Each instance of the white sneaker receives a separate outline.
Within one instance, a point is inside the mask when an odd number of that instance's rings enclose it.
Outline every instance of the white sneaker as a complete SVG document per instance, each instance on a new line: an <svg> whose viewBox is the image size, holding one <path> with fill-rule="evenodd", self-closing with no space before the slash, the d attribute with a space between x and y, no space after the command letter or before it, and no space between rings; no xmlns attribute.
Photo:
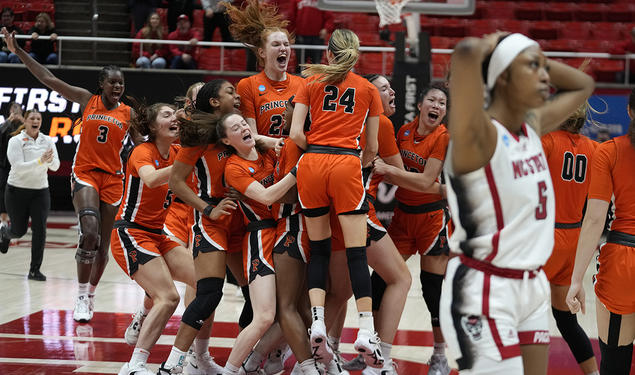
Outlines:
<svg viewBox="0 0 635 375"><path fill-rule="evenodd" d="M193 353L194 354L188 358L187 364L184 369L184 373L190 375L223 375L224 371L223 367L217 364L209 353L204 353L203 355L199 356Z"/></svg>
<svg viewBox="0 0 635 375"><path fill-rule="evenodd" d="M275 349L269 353L263 367L265 374L270 375L274 375L279 373L284 370L284 362L286 357L285 355L288 347L289 346L285 344L284 346Z"/></svg>
<svg viewBox="0 0 635 375"><path fill-rule="evenodd" d="M390 360L384 361L384 366L381 368L366 367L361 374L364 375L398 375L396 368L397 368L397 364Z"/></svg>
<svg viewBox="0 0 635 375"><path fill-rule="evenodd" d="M428 375L448 375L451 370L447 362L447 358L443 355L435 355L433 354L428 362L429 368Z"/></svg>
<svg viewBox="0 0 635 375"><path fill-rule="evenodd" d="M361 354L348 361L343 361L341 362L343 370L344 369L350 371L360 371L366 368L367 367L363 357Z"/></svg>
<svg viewBox="0 0 635 375"><path fill-rule="evenodd" d="M90 319L94 318L93 317L94 309L94 305L95 295L93 294L88 294L89 308Z"/></svg>
<svg viewBox="0 0 635 375"><path fill-rule="evenodd" d="M139 311L132 315L132 320L126 330L124 336L125 340L128 345L135 346L138 340L139 334L144 320L146 316Z"/></svg>
<svg viewBox="0 0 635 375"><path fill-rule="evenodd" d="M367 366L378 368L383 368L384 359L381 353L379 345L380 341L376 333L372 333L369 331L364 329L360 329L356 340L353 347L362 355Z"/></svg>
<svg viewBox="0 0 635 375"><path fill-rule="evenodd" d="M343 369L342 368L336 358L335 356L329 363L326 367L326 375L350 375L349 372Z"/></svg>
<svg viewBox="0 0 635 375"><path fill-rule="evenodd" d="M139 363L131 367L130 368L129 363L125 363L120 370L118 374L119 375L155 375L155 373L151 371L147 368L145 363Z"/></svg>
<svg viewBox="0 0 635 375"><path fill-rule="evenodd" d="M73 313L73 319L78 322L85 323L89 322L92 317L90 312L89 305L89 298L85 295L79 295L76 300L76 302Z"/></svg>
<svg viewBox="0 0 635 375"><path fill-rule="evenodd" d="M163 362L160 366L156 374L157 375L164 375L179 374L183 373L183 368L179 366L176 366L170 369L167 369L163 366L165 366L165 362Z"/></svg>
<svg viewBox="0 0 635 375"><path fill-rule="evenodd" d="M291 375L302 375L304 374L302 370L301 366L299 362L296 362L290 374Z"/></svg>
<svg viewBox="0 0 635 375"><path fill-rule="evenodd" d="M312 349L312 354L315 359L320 362L327 364L333 359L333 353L329 346L327 342L326 328L324 323L318 320L314 320L311 326L310 332L310 341Z"/></svg>
<svg viewBox="0 0 635 375"><path fill-rule="evenodd" d="M238 372L238 375L266 375L263 369L259 368L254 370L246 370L243 365L241 367Z"/></svg>

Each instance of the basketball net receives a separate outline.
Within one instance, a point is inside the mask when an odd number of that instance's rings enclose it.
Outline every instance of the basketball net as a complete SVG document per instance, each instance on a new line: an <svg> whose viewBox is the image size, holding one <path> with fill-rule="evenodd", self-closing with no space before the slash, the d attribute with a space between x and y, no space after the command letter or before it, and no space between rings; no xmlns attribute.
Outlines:
<svg viewBox="0 0 635 375"><path fill-rule="evenodd" d="M375 0L376 8L379 14L380 18L380 28L388 25L401 23L401 9L411 0Z"/></svg>

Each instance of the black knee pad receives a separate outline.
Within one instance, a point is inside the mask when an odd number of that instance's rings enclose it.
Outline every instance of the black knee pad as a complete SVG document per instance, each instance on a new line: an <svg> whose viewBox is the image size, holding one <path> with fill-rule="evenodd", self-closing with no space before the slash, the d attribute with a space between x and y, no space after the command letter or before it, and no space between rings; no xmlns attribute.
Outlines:
<svg viewBox="0 0 635 375"><path fill-rule="evenodd" d="M251 322L253 318L253 311L250 298L249 289L248 285L241 288L245 301L239 320L239 327L244 328L248 326Z"/></svg>
<svg viewBox="0 0 635 375"><path fill-rule="evenodd" d="M431 317L431 325L434 327L440 327L439 316L440 297L444 276L421 270L420 275L420 279L422 287L422 293Z"/></svg>
<svg viewBox="0 0 635 375"><path fill-rule="evenodd" d="M331 238L318 241L310 241L311 257L308 266L308 276L307 280L308 290L318 288L326 291L326 282L328 273L331 249Z"/></svg>
<svg viewBox="0 0 635 375"><path fill-rule="evenodd" d="M584 331L578 323L576 315L569 312L556 309L552 307L552 312L558 328L563 338L567 343L578 364L581 363L593 357L594 355L590 341Z"/></svg>
<svg viewBox="0 0 635 375"><path fill-rule="evenodd" d="M609 345L605 344L600 338L599 343L601 353L600 370L600 375L629 375L631 366L633 351L633 344L623 346Z"/></svg>
<svg viewBox="0 0 635 375"><path fill-rule="evenodd" d="M79 237L78 246L75 257L76 261L80 263L89 264L94 263L100 244L100 214L98 209L89 207L80 210L78 214L79 218ZM88 216L95 217L97 222L97 233L86 233L84 226L85 226L83 218Z"/></svg>
<svg viewBox="0 0 635 375"><path fill-rule="evenodd" d="M370 275L369 273L365 247L352 247L350 248L346 248L347 263L353 292L356 300L366 297L372 297Z"/></svg>
<svg viewBox="0 0 635 375"><path fill-rule="evenodd" d="M379 310L382 302L383 296L387 286L386 282L374 271L373 271L371 275L372 299L372 309L375 311Z"/></svg>
<svg viewBox="0 0 635 375"><path fill-rule="evenodd" d="M224 279L211 277L202 279L197 282L197 289L195 298L187 307L182 317L182 322L198 330L200 330L205 320L207 320L218 305L221 299L223 294L222 290Z"/></svg>

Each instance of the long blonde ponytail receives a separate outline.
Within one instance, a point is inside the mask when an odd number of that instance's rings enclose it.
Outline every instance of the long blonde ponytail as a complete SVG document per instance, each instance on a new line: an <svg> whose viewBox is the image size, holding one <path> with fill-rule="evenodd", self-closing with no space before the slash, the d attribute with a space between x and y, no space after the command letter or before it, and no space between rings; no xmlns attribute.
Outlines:
<svg viewBox="0 0 635 375"><path fill-rule="evenodd" d="M321 76L318 82L325 82L331 84L336 84L343 81L358 61L360 53L359 48L360 44L357 35L350 30L346 29L336 29L331 36L327 49L333 53L334 59L328 65L320 64L301 64L304 69L302 73L305 76L310 76L317 75Z"/></svg>

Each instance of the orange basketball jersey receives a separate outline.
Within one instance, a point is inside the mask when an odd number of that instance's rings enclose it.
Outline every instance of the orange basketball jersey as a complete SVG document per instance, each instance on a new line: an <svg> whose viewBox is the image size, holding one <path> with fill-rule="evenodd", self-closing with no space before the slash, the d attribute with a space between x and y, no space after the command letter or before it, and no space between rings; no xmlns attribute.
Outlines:
<svg viewBox="0 0 635 375"><path fill-rule="evenodd" d="M274 181L274 175L275 153L271 150L264 154L258 153L259 157L254 161L246 160L236 155L232 155L227 162L225 170L225 177L229 186L233 187L243 195L248 187L255 181L266 187L273 185ZM245 224L252 222L273 218L272 213L268 206L249 198L240 201L240 206L245 218Z"/></svg>
<svg viewBox="0 0 635 375"><path fill-rule="evenodd" d="M423 173L427 160L432 158L444 161L449 141L449 133L444 125L440 125L431 133L425 136L421 136L417 134L417 130L419 119L417 116L413 121L401 127L397 136L397 142L402 158L406 170L419 173ZM442 199L441 194L432 194L415 192L399 187L394 195L399 202L414 206L438 201Z"/></svg>
<svg viewBox="0 0 635 375"><path fill-rule="evenodd" d="M384 112L377 88L367 80L350 71L346 78L336 85L319 82L319 76L313 76L307 79L307 84L300 89L294 98L294 102L304 104L310 107L310 113L312 122L311 128L306 134L308 144L355 149L359 149L359 139L364 129L366 118L378 116Z"/></svg>
<svg viewBox="0 0 635 375"><path fill-rule="evenodd" d="M635 235L635 188L635 175L632 170L635 163L635 148L631 144L628 134L605 142L599 145L594 155L591 170L591 178L588 199L598 199L610 202L614 195L615 218L611 225L611 230Z"/></svg>
<svg viewBox="0 0 635 375"><path fill-rule="evenodd" d="M291 96L295 95L299 88L304 85L304 79L300 77L288 74L286 81L273 81L269 79L263 71L255 75L240 80L237 86L237 91L241 98L241 104L240 109L244 118L254 118L256 121L258 134L274 137L288 137L288 132L283 132L283 113L285 109L285 104Z"/></svg>
<svg viewBox="0 0 635 375"><path fill-rule="evenodd" d="M194 172L198 186L195 190L203 200L208 200L214 197L221 198L224 196L226 190L223 178L223 173L227 161L232 153L220 145L209 144L211 145L192 147L185 147L180 150L176 158L180 162L194 167Z"/></svg>
<svg viewBox="0 0 635 375"><path fill-rule="evenodd" d="M132 152L128 162L126 173L126 181L123 204L119 208L116 220L124 220L138 224L147 228L156 229L162 229L168 210L173 198L173 193L169 190L167 182L155 188L150 188L143 183L138 173L139 169L147 164L157 169L161 169L170 166L174 163L179 146L175 145L171 146L168 158L164 159L154 144L148 142L135 147Z"/></svg>
<svg viewBox="0 0 635 375"><path fill-rule="evenodd" d="M583 209L586 199L590 182L589 173L591 166L592 155L597 147L597 143L582 135L562 130L558 130L542 136L541 140L548 163L554 187L556 208L556 223L567 223L571 224L581 222L583 215Z"/></svg>
<svg viewBox="0 0 635 375"><path fill-rule="evenodd" d="M120 102L115 109L109 110L105 108L100 95L93 95L83 111L81 132L73 163L73 171L78 172L96 169L115 175L124 173L120 153L123 146L123 141L129 126L131 108Z"/></svg>
<svg viewBox="0 0 635 375"><path fill-rule="evenodd" d="M399 149L396 142L394 127L390 119L383 114L379 115L378 144L378 157L385 158L399 154ZM376 198L378 186L384 177L382 176L374 174L371 179L370 185L367 191L373 198ZM366 137L364 131L361 136L360 145L364 150Z"/></svg>

